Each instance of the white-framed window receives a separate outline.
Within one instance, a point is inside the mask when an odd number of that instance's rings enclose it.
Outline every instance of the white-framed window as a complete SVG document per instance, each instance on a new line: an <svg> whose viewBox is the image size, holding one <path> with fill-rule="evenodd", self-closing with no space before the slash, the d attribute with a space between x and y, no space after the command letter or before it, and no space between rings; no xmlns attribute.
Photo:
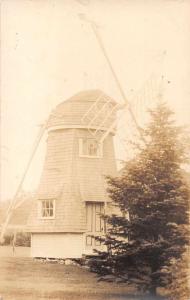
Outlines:
<svg viewBox="0 0 190 300"><path fill-rule="evenodd" d="M102 143L100 143L94 138L80 138L79 141L79 156L82 157L98 158L102 157Z"/></svg>
<svg viewBox="0 0 190 300"><path fill-rule="evenodd" d="M46 200L39 200L39 217L42 219L54 219L55 217L55 200L53 199L50 199Z"/></svg>

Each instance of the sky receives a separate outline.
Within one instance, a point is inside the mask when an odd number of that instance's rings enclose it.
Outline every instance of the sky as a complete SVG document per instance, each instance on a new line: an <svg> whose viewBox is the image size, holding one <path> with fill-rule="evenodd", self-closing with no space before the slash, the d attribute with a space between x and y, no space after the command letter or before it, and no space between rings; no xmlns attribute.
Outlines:
<svg viewBox="0 0 190 300"><path fill-rule="evenodd" d="M121 103L123 100L91 28L90 24L80 19L80 15L84 14L91 20L97 23L99 33L122 86L128 98L135 102L136 94L150 77L155 72L157 77L164 76L163 98L175 113L175 117L178 124L182 125L190 123L190 24L190 2L186 0L151 0L58 0L1 0L1 7L1 200L13 197L21 178L30 155L40 124L44 123L52 110L58 104L79 91L87 89L100 89ZM24 184L23 189L30 191L35 190L39 182L42 169L46 146L46 135L40 145ZM130 124L120 124L115 144L117 158L122 160L125 155L125 151L122 147L124 137L130 130ZM138 109L144 111L144 104L139 102Z"/></svg>

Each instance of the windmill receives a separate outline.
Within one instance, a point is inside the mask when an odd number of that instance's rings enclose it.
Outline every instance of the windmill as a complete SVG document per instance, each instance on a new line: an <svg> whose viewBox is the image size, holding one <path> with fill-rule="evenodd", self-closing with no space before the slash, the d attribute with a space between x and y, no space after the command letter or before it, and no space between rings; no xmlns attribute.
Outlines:
<svg viewBox="0 0 190 300"><path fill-rule="evenodd" d="M82 113L80 121L80 126L85 126L91 136L96 139L96 140L99 145L104 144L107 138L111 133L115 131L116 123L117 121L115 117L117 112L127 109L130 115L132 121L135 127L141 138L142 142L145 142L139 125L137 119L121 85L116 73L115 72L110 59L107 54L101 37L94 22L89 21L83 15L82 17L85 21L89 22L104 56L106 60L120 92L123 99L123 103L119 103L115 102L109 97L103 93L97 93L97 98L93 101L92 105L85 106L85 111ZM3 225L2 224L0 239L2 241L11 217L15 209L19 207L22 203L22 201L18 203L17 198L21 190L22 186L31 164L34 156L37 150L44 133L50 126L51 120L47 120L40 130L39 134L35 142L33 150L25 171L22 178L15 195L8 209L5 221ZM142 99L144 99L144 90L150 90L150 83L148 82L143 88L143 93L140 91L136 101L137 107L139 103L142 105ZM62 114L59 115L59 112L56 112L56 120L60 120L62 123ZM101 210L101 206L94 206L93 211L97 209ZM49 210L49 212L53 209L53 201ZM154 92L156 88L152 88L152 92ZM151 99L156 96L150 95ZM51 118L53 117L54 113L52 113ZM77 176L76 175L73 171L73 175ZM135 107L134 103L132 107Z"/></svg>

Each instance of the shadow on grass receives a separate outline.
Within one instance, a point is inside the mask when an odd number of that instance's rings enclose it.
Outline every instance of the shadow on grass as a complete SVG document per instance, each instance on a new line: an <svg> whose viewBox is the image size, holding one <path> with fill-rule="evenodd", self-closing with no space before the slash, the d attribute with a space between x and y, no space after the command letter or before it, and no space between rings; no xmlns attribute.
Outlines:
<svg viewBox="0 0 190 300"><path fill-rule="evenodd" d="M86 292L88 293L80 292L82 293L75 291L77 292L68 292L59 291L55 292L48 296L52 297L57 300L59 299L64 300L110 300L165 300L167 299L159 296L154 297L146 295L141 296L139 295L130 294L112 293L102 293L96 292L92 293Z"/></svg>
<svg viewBox="0 0 190 300"><path fill-rule="evenodd" d="M68 291L58 290L53 292L49 292L37 291L29 289L25 290L25 289L16 289L9 292L8 291L3 295L2 293L3 299L26 300L24 299L31 300L37 300L35 299L42 300L50 299L59 300L113 300L166 300L166 298L158 297L153 297L146 295L143 296L131 294L124 294L116 292L116 293L110 292L112 293L106 292L98 291L98 289L91 292L89 291L82 291L78 290L74 291ZM14 295L14 298L11 297Z"/></svg>

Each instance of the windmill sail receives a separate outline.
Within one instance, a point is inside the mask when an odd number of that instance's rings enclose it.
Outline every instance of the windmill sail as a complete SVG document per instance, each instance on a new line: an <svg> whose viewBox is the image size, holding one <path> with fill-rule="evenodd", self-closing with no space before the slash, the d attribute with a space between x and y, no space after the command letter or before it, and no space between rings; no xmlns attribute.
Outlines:
<svg viewBox="0 0 190 300"><path fill-rule="evenodd" d="M106 129L106 135L110 133L110 131L114 130L116 123L115 114L116 116L117 110L122 107L119 103L113 102L113 100L109 97L102 93L100 93L96 100L83 116L81 120L82 123L87 126L88 131L90 132L93 137L94 137L100 142L104 139L105 131L105 127Z"/></svg>

